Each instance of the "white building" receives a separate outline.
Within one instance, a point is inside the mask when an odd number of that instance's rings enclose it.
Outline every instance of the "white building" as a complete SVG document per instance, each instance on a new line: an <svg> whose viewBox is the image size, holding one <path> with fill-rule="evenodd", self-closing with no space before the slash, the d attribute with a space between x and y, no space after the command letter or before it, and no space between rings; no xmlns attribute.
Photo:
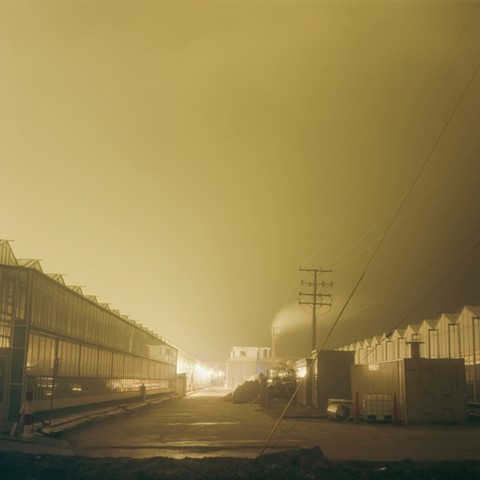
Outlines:
<svg viewBox="0 0 480 480"><path fill-rule="evenodd" d="M227 383L227 387L233 389L244 382L250 377L266 372L270 365L272 360L270 347L235 346L231 350L230 358L227 361L226 369Z"/></svg>

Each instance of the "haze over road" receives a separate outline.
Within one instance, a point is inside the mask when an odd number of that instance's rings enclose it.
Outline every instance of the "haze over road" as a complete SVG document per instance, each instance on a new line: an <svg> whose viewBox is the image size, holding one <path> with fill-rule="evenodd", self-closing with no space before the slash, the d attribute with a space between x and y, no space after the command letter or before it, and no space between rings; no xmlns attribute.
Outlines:
<svg viewBox="0 0 480 480"><path fill-rule="evenodd" d="M259 456L282 408L264 409L257 404L235 404L223 398L226 393L224 389L209 389L183 399L167 401L155 407L140 410L127 416L118 417L69 432L63 438L71 444L77 454L95 457L104 456L142 458L158 456L177 457L229 456L252 457ZM334 460L401 460L407 458L418 460L449 460L480 459L478 444L480 440L480 425L409 426L401 425L339 423L323 418L307 418L303 417L284 418L269 444L265 453L293 448L319 446L326 456ZM292 415L299 415L299 409L292 409ZM312 411L305 408L304 413Z"/></svg>
<svg viewBox="0 0 480 480"><path fill-rule="evenodd" d="M273 324L278 335L277 355L303 357L311 352L310 316L297 305L301 268L331 267L324 281L334 282L332 307L323 309L318 324L318 344L332 349L392 330L398 324L416 323L469 304L480 304L479 143L480 107L480 4L476 1L279 0L233 1L212 0L30 1L0 1L0 157L2 181L0 192L0 238L12 240L17 257L41 259L46 273L65 274L67 285L76 285L205 362L224 363L233 345L270 346ZM391 229L339 323L336 319L389 225Z"/></svg>

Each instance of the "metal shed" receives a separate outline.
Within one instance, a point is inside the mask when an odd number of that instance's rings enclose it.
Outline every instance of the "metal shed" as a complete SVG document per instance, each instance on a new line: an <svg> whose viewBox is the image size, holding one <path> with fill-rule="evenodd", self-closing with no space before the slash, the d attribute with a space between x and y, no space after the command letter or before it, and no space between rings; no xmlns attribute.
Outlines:
<svg viewBox="0 0 480 480"><path fill-rule="evenodd" d="M464 423L467 417L466 406L465 368L463 359L442 359L408 358L395 361L352 366L352 392L364 417L374 420L378 416L380 420L385 420L385 395L390 396L391 418L403 423ZM376 412L374 398L380 398L382 395L381 411Z"/></svg>

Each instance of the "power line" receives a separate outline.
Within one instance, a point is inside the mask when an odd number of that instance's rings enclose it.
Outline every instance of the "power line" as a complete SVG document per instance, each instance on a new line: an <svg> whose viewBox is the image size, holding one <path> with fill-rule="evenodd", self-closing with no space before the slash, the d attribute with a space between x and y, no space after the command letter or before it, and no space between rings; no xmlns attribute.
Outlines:
<svg viewBox="0 0 480 480"><path fill-rule="evenodd" d="M342 253L330 262L335 268L337 268L349 263L357 258L374 245L379 239L379 237L369 243L355 254L339 263L335 263L347 253L355 246L359 244L362 240L382 222L395 207L394 205L371 227L355 242ZM461 159L457 159L456 163L425 193L423 195L415 204L398 219L394 226L398 225L402 222L423 202L431 195L433 191L451 175L453 171L457 169L461 163L465 161L466 155ZM480 142L478 142L468 149L469 154Z"/></svg>
<svg viewBox="0 0 480 480"><path fill-rule="evenodd" d="M472 238L476 236L480 231L480 227L477 228L470 234L459 242L454 246L450 248L446 251L439 257L429 265L425 267L410 278L415 278L434 267L437 264L451 254L456 250L462 246ZM388 292L371 302L360 307L356 311L350 312L345 316L351 316L359 312L364 310L373 305L383 300L396 291L404 287L406 283L405 281L393 288ZM406 319L404 318L402 321Z"/></svg>
<svg viewBox="0 0 480 480"><path fill-rule="evenodd" d="M464 90L446 121L431 149L413 181L401 201L395 213L365 266L359 278L329 331L320 349L318 349L312 359L310 366L314 364L318 357L319 353L324 347L342 316L345 310L364 279L367 272L378 252L396 221L404 205L414 189L437 148L439 143L446 131L478 72L480 68L480 62L479 62ZM260 455L262 455L267 447L275 431L289 408L303 381L302 379L286 406L272 430L261 451ZM480 239L472 250L462 259L462 263L480 244ZM434 290L430 290L427 295L429 295ZM444 281L445 277L440 281Z"/></svg>
<svg viewBox="0 0 480 480"><path fill-rule="evenodd" d="M391 220L369 259L361 275L355 285L343 308L341 310L329 331L324 342L323 341L322 348L325 345L339 321L351 299L363 280L367 272L378 252L380 248L383 244L388 234L394 225L403 207L419 180L426 167L430 161L439 143L446 131L470 87L480 68L480 62L479 62L459 99L446 121L431 149L413 181L404 196Z"/></svg>
<svg viewBox="0 0 480 480"><path fill-rule="evenodd" d="M390 337L393 332L426 300L445 280L457 270L460 266L470 255L474 253L476 249L480 246L480 238L474 245L445 275L428 291L426 293L402 318L399 322L397 322L393 328L386 334L387 338ZM366 359L370 353L374 352L378 345L378 343L370 352L366 353L362 360Z"/></svg>
<svg viewBox="0 0 480 480"><path fill-rule="evenodd" d="M420 101L421 103L427 95L427 93L435 82L448 61L460 40L465 33L467 29L474 17L480 7L480 2L473 11L470 17L466 23L457 37L455 41L452 45L448 53L443 60L441 64L434 75L429 83L426 87Z"/></svg>
<svg viewBox="0 0 480 480"><path fill-rule="evenodd" d="M318 289L321 287L333 287L333 282L319 281L319 274L332 272L332 270L321 267L320 269L299 269L300 272L307 272L313 276L313 281L310 282L306 282L302 280L301 285L312 289L312 291L299 293L299 305L306 305L310 308L311 306L312 320L312 351L315 351L317 347L317 336L316 331L318 311L319 307L324 306L331 306L331 294L324 294ZM325 296L330 300L324 301Z"/></svg>

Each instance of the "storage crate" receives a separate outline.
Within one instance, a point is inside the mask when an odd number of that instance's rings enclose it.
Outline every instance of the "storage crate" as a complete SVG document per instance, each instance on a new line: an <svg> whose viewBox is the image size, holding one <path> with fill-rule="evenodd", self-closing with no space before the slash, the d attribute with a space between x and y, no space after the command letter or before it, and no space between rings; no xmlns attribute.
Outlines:
<svg viewBox="0 0 480 480"><path fill-rule="evenodd" d="M363 406L363 415L366 420L373 421L391 421L392 417L392 396L387 394L367 394L364 401Z"/></svg>

